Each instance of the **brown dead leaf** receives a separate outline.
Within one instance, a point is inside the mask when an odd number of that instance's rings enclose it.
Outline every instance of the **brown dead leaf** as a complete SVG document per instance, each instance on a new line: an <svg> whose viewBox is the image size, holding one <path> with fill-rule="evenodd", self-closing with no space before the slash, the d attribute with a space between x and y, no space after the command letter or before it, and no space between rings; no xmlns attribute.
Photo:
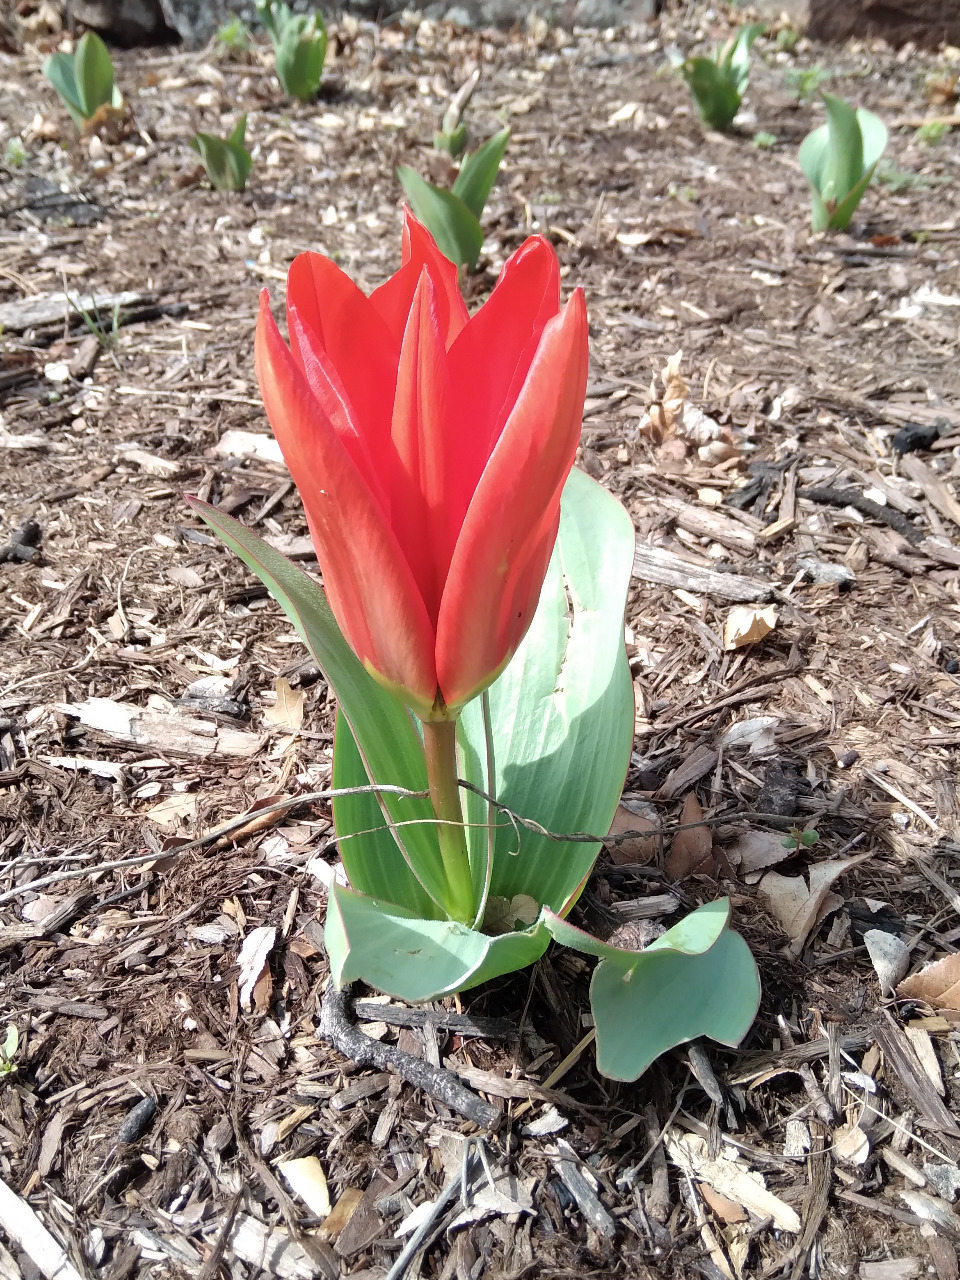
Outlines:
<svg viewBox="0 0 960 1280"><path fill-rule="evenodd" d="M675 435L682 421L687 388L680 372L682 350L667 358L666 365L652 381L650 389L651 404L640 424L640 432L657 444Z"/></svg>
<svg viewBox="0 0 960 1280"><path fill-rule="evenodd" d="M617 865L648 862L660 852L662 840L659 834L659 823L653 818L642 812L635 812L622 803L618 807L610 827L609 834L613 836L629 832L649 832L651 835L640 835L621 842L613 843L607 846L609 860Z"/></svg>
<svg viewBox="0 0 960 1280"><path fill-rule="evenodd" d="M707 825L693 825L702 822L703 812L695 793L690 791L685 799L680 819L681 828L674 837L665 867L667 874L676 881L695 874L714 876L717 869L712 854L712 831Z"/></svg>
<svg viewBox="0 0 960 1280"><path fill-rule="evenodd" d="M727 846L725 851L732 865L737 868L741 876L762 870L794 856L797 849L784 847L782 836L778 833L763 831L746 831L731 844Z"/></svg>
<svg viewBox="0 0 960 1280"><path fill-rule="evenodd" d="M960 1011L960 953L954 953L925 966L919 973L908 976L896 988L897 996L926 1001L932 1007L943 1010Z"/></svg>
<svg viewBox="0 0 960 1280"><path fill-rule="evenodd" d="M758 642L767 636L775 627L777 620L776 607L772 605L762 609L747 605L735 607L729 612L725 621L723 638L725 651L732 651Z"/></svg>
<svg viewBox="0 0 960 1280"><path fill-rule="evenodd" d="M265 708L263 714L265 720L291 734L298 733L303 723L305 694L303 690L294 690L284 677L278 677L275 683L276 702L274 706Z"/></svg>
<svg viewBox="0 0 960 1280"><path fill-rule="evenodd" d="M807 882L802 876L788 877L775 872L768 872L759 885L759 892L766 899L771 912L791 940L789 953L798 956L811 930L827 915L842 905L843 899L830 891L830 886L845 872L869 855L861 855L852 858L827 860L810 865Z"/></svg>

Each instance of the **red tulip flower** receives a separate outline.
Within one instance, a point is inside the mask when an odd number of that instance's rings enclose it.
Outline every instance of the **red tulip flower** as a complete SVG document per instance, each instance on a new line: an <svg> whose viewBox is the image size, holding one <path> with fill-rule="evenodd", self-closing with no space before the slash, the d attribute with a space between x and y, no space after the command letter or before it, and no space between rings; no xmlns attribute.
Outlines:
<svg viewBox="0 0 960 1280"><path fill-rule="evenodd" d="M578 445L587 372L587 322L583 293L578 288L561 309L558 261L543 238L528 239L506 264L488 301L469 318L458 288L457 271L439 252L429 233L407 212L401 269L368 297L329 259L313 252L299 255L290 268L286 299L290 347L282 339L263 292L256 341L257 372L267 416L301 496L331 608L348 642L371 674L398 694L424 720L449 719L496 678L515 651L532 621L558 529L561 494Z"/></svg>

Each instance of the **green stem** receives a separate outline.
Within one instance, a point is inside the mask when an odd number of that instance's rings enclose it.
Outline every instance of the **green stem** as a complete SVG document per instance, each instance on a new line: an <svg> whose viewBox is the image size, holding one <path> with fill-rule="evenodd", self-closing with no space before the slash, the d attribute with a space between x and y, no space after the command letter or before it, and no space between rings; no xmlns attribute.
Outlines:
<svg viewBox="0 0 960 1280"><path fill-rule="evenodd" d="M430 796L435 816L440 820L437 827L441 855L449 888L448 911L452 918L468 925L473 923L476 912L459 789L456 747L456 722L448 720L423 721L424 747Z"/></svg>

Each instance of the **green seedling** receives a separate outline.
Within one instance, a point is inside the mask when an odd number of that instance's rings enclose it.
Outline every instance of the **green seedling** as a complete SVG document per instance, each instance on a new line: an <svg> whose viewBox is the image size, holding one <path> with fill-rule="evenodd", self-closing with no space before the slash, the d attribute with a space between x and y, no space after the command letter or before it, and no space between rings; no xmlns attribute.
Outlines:
<svg viewBox="0 0 960 1280"><path fill-rule="evenodd" d="M275 65L277 76L285 93L304 102L312 100L316 95L321 81L327 46L327 33L321 13L315 11L309 14L295 14L283 0L257 0L256 9L258 18L269 36L275 51Z"/></svg>
<svg viewBox="0 0 960 1280"><path fill-rule="evenodd" d="M780 29L777 33L775 41L775 47L778 52L792 52L796 47L800 39L800 33L794 28L788 26Z"/></svg>
<svg viewBox="0 0 960 1280"><path fill-rule="evenodd" d="M234 16L217 30L215 38L217 44L230 51L238 53L244 53L249 52L251 45L249 32L243 20L238 16Z"/></svg>
<svg viewBox="0 0 960 1280"><path fill-rule="evenodd" d="M47 58L43 66L43 74L53 86L78 128L82 131L104 107L119 109L122 105L122 98L114 82L113 64L108 50L98 35L88 31L81 37L74 54L59 52Z"/></svg>
<svg viewBox="0 0 960 1280"><path fill-rule="evenodd" d="M240 118L229 136L224 138L198 131L191 140L190 145L200 156L211 185L218 191L243 191L252 166L252 155L244 146L247 117L245 112Z"/></svg>
<svg viewBox="0 0 960 1280"><path fill-rule="evenodd" d="M14 1060L19 1046L19 1033L17 1027L12 1024L8 1024L4 1041L0 1048L0 1077L10 1075L18 1069Z"/></svg>
<svg viewBox="0 0 960 1280"><path fill-rule="evenodd" d="M767 150L772 149L776 144L778 140L777 135L771 133L766 131L758 131L752 139L752 145L758 149Z"/></svg>
<svg viewBox="0 0 960 1280"><path fill-rule="evenodd" d="M20 168L26 165L29 155L20 137L15 135L6 142L4 150L4 161L7 166L13 168Z"/></svg>
<svg viewBox="0 0 960 1280"><path fill-rule="evenodd" d="M891 194L898 194L904 191L916 190L920 191L929 189L932 181L925 175L901 168L883 157L878 163L875 172L875 179L888 189Z"/></svg>
<svg viewBox="0 0 960 1280"><path fill-rule="evenodd" d="M855 109L838 97L824 93L823 98L827 114L827 122L807 135L799 149L799 163L813 190L812 227L814 231L846 229L872 177L887 142L887 129L878 117L863 108Z"/></svg>
<svg viewBox="0 0 960 1280"><path fill-rule="evenodd" d="M811 97L818 92L822 85L831 79L832 73L820 67L810 68L789 68L785 73L785 78L789 86L797 96L798 100L803 101Z"/></svg>
<svg viewBox="0 0 960 1280"><path fill-rule="evenodd" d="M741 28L709 57L688 58L676 64L693 95L701 121L710 128L721 131L728 129L740 107L749 76L750 49L764 29L763 24L750 24Z"/></svg>
<svg viewBox="0 0 960 1280"><path fill-rule="evenodd" d="M812 848L819 840L819 833L814 829L803 829L793 826L786 837L782 838L781 844L785 849L794 850Z"/></svg>
<svg viewBox="0 0 960 1280"><path fill-rule="evenodd" d="M463 160L452 189L448 191L430 184L409 166L398 166L397 174L414 214L431 232L441 252L456 265L475 269L483 240L483 233L480 222L490 192L495 182L510 136L510 129L503 129Z"/></svg>
<svg viewBox="0 0 960 1280"><path fill-rule="evenodd" d="M937 144L950 130L952 126L944 121L932 121L918 127L915 132L915 138L918 142L933 145Z"/></svg>

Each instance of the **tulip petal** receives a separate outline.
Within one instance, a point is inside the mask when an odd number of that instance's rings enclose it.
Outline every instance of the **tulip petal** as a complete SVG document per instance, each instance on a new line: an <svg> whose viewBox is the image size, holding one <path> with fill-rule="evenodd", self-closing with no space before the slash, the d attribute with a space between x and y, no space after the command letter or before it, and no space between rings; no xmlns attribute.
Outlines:
<svg viewBox="0 0 960 1280"><path fill-rule="evenodd" d="M533 617L558 528L561 490L571 469L579 440L588 366L586 309L582 291L576 290L559 316L548 322L525 381L470 503L449 571L438 618L436 655L439 689L448 707L459 707L491 683L518 646Z"/></svg>
<svg viewBox="0 0 960 1280"><path fill-rule="evenodd" d="M380 507L333 426L315 398L277 328L264 293L261 297L255 352L257 374L266 412L304 506L331 608L347 640L367 668L421 713L433 706L437 689L434 653L434 632L412 573Z"/></svg>
<svg viewBox="0 0 960 1280"><path fill-rule="evenodd" d="M449 348L467 322L468 313L459 288L458 268L440 253L432 236L405 205L401 269L370 294L370 301L391 331L398 347L402 341L415 292L424 268L428 270L437 290L437 307L445 346Z"/></svg>
<svg viewBox="0 0 960 1280"><path fill-rule="evenodd" d="M320 352L326 352L329 367L335 369L353 413L354 422L361 426L373 459L378 464L389 436L393 397L400 343L394 337L369 299L337 265L318 253L308 252L296 256L288 272L287 295L288 324L293 337L295 327L300 331L292 345L295 360L304 369L304 346L314 347L318 360ZM293 311L297 317L296 327L293 322ZM389 488L389 475L383 479Z"/></svg>
<svg viewBox="0 0 960 1280"><path fill-rule="evenodd" d="M429 272L425 267L413 298L400 356L392 431L396 460L391 513L392 526L415 577L432 624L436 622L446 576L460 527L449 525L448 478L455 444L447 415L448 394L447 357L442 336L438 291Z"/></svg>
<svg viewBox="0 0 960 1280"><path fill-rule="evenodd" d="M469 321L450 350L450 376L452 391L451 422L457 425L458 457L449 495L449 502L459 508L459 520L463 519L481 475L529 371L545 325L560 309L560 281L558 260L552 246L540 236L528 239L508 260L489 299Z"/></svg>

